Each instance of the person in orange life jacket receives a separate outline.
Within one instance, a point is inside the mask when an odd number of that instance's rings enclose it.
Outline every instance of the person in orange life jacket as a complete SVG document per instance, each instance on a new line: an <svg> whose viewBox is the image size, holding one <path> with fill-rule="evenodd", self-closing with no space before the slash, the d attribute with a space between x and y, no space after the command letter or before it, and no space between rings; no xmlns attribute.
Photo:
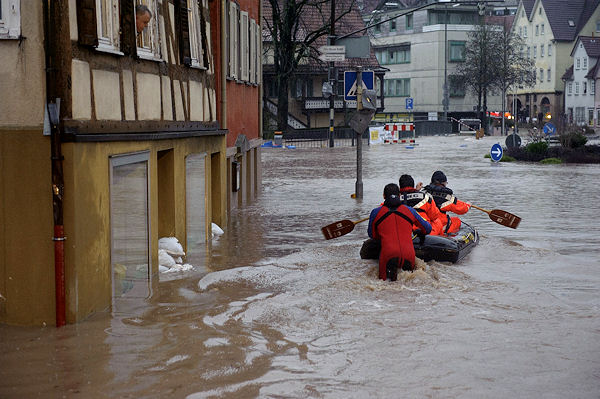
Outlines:
<svg viewBox="0 0 600 399"><path fill-rule="evenodd" d="M412 208L403 204L399 197L400 193L398 185L391 183L385 186L383 194L384 198L383 205L372 210L369 220L368 231L369 237L375 240L379 240L381 244L381 251L379 255L379 278L383 280L388 278L392 281L396 281L399 268L412 271L415 267L415 253L412 238L413 226L417 226L423 234L428 234L431 230L431 225L425 220Z"/></svg>
<svg viewBox="0 0 600 399"><path fill-rule="evenodd" d="M458 200L453 194L453 191L447 187L447 179L445 174L441 171L437 171L433 173L430 184L423 189L432 196L436 204L443 216L440 220L442 224L435 227L441 227L443 234L455 233L460 229L461 221L458 217L451 217L447 215L447 212L452 212L461 215L467 213L471 207L470 203Z"/></svg>
<svg viewBox="0 0 600 399"><path fill-rule="evenodd" d="M440 235L439 229L434 228L436 221L444 216L437 207L433 198L427 193L419 190L418 186L414 188L414 179L409 175L405 174L399 177L400 197L403 203L415 209L425 220L430 222L432 226L432 230L431 235Z"/></svg>

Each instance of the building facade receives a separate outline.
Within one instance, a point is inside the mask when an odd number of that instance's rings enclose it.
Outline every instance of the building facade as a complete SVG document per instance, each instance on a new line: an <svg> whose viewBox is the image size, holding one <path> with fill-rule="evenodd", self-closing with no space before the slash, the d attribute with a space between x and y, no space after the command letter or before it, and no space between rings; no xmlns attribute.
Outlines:
<svg viewBox="0 0 600 399"><path fill-rule="evenodd" d="M571 55L573 62L573 66L569 68L564 78L565 84L565 108L567 121L581 126L586 125L592 127L597 124L595 108L597 66L600 55L600 37L579 36L572 50Z"/></svg>
<svg viewBox="0 0 600 399"><path fill-rule="evenodd" d="M320 35L311 45L294 74L289 80L288 111L288 130L327 129L330 123L330 103L329 96L323 93L324 84L329 81L329 63L319 60L318 48L327 45L327 35ZM377 106L382 109L384 102L382 91L383 77L388 69L381 67L371 49L365 57L349 57L342 61L335 61L331 72L335 79L334 126L347 126L349 118L356 108L356 101L344 101L344 77L346 71L355 71L359 66L365 71L373 71L374 79L374 89L378 91ZM265 23L263 35L263 43L265 50L263 55L264 105L267 125L276 126L277 106L279 89L276 85L273 49L273 39ZM335 35L340 37L352 32L357 32L350 37L359 40L367 36L365 26L358 9L348 7L354 2L338 2L338 12L346 13L335 23ZM312 7L305 7L299 24L302 28L298 30L296 40L302 42L305 36L317 31L330 21L329 10ZM271 7L268 1L264 1L265 18L271 18ZM341 41L338 45L344 45Z"/></svg>
<svg viewBox="0 0 600 399"><path fill-rule="evenodd" d="M468 41L468 34L473 31L482 20L475 5L436 5L424 3L405 7L400 3L374 10L363 16L369 24L379 24L371 28L371 43L382 66L391 69L386 75L384 85L385 107L383 118L389 120L402 120L407 118L442 120L444 115L444 84L448 87L447 115L456 119L476 117L478 100L475 96L453 83L452 75L459 63L465 62L465 47ZM488 111L501 111L501 97L496 93L488 93Z"/></svg>
<svg viewBox="0 0 600 399"><path fill-rule="evenodd" d="M212 222L225 227L231 202L240 203L239 192L244 193L244 202L257 192L260 155L258 151L260 99L259 81L222 79L222 53L231 41L250 40L252 21L260 21L258 2L237 5L235 16L228 16L228 1L216 2L185 0L44 1L22 8L19 1L3 1L0 22L0 91L10 93L10 101L0 101L0 224L5 227L0 234L0 322L24 325L77 323L95 312L111 309L118 312L150 299L160 281L158 274L158 238L175 235L186 249L188 263L202 265ZM231 132L223 128L229 120L239 117L232 106L225 108L229 92L247 97L245 109L255 109L231 125ZM152 17L143 31L136 28L136 5L146 5ZM252 55L232 57L240 61L239 68L250 67ZM232 182L234 160L238 181L235 188ZM255 66L259 44L255 38Z"/></svg>
<svg viewBox="0 0 600 399"><path fill-rule="evenodd" d="M566 122L564 115L564 82L561 78L572 62L570 54L578 34L591 34L595 28L588 22L597 19L599 0L586 0L570 4L557 0L524 0L519 3L512 31L522 37L525 43L521 51L535 62L536 84L532 87L515 88L518 114L521 120L549 121Z"/></svg>

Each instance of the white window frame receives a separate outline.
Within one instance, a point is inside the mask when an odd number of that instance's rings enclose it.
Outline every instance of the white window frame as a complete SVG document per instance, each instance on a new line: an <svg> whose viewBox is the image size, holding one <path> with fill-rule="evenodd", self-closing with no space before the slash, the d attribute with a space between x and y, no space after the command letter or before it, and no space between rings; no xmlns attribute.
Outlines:
<svg viewBox="0 0 600 399"><path fill-rule="evenodd" d="M551 80L551 69L552 68L548 67L547 72L547 81L550 82Z"/></svg>
<svg viewBox="0 0 600 399"><path fill-rule="evenodd" d="M239 6L234 2L230 2L229 5L229 71L229 77L236 79L239 77L239 10Z"/></svg>
<svg viewBox="0 0 600 399"><path fill-rule="evenodd" d="M540 68L540 82L543 82L544 80L544 69L542 68Z"/></svg>
<svg viewBox="0 0 600 399"><path fill-rule="evenodd" d="M544 57L544 44L541 44L540 47L540 57Z"/></svg>
<svg viewBox="0 0 600 399"><path fill-rule="evenodd" d="M19 39L21 35L21 25L20 4L20 0L0 0L0 39Z"/></svg>
<svg viewBox="0 0 600 399"><path fill-rule="evenodd" d="M587 57L583 57L583 67L581 67L585 70L587 70L587 63L588 65L587 61L588 59Z"/></svg>
<svg viewBox="0 0 600 399"><path fill-rule="evenodd" d="M204 68L204 50L202 46L201 18L201 14L199 9L197 0L187 0L189 33L190 37L190 45L191 67Z"/></svg>
<svg viewBox="0 0 600 399"><path fill-rule="evenodd" d="M97 50L102 51L121 53L120 50L120 37L119 33L120 29L119 8L119 0L96 0L96 17L98 44Z"/></svg>
<svg viewBox="0 0 600 399"><path fill-rule="evenodd" d="M567 86L568 90L567 88L567 93L568 95L572 95L573 91L573 83L571 82L569 82Z"/></svg>
<svg viewBox="0 0 600 399"><path fill-rule="evenodd" d="M579 82L575 82L575 95L579 95Z"/></svg>
<svg viewBox="0 0 600 399"><path fill-rule="evenodd" d="M137 55L141 58L150 60L161 61L160 37L158 27L158 0L135 0L135 5L142 4L146 5L152 13L152 17L148 25L141 34L139 34L136 41L137 47ZM130 0L121 0L125 2Z"/></svg>
<svg viewBox="0 0 600 399"><path fill-rule="evenodd" d="M249 20L247 11L241 11L240 14L240 62L241 60L240 70L241 80L245 81L245 82L249 81Z"/></svg>
<svg viewBox="0 0 600 399"><path fill-rule="evenodd" d="M590 95L595 95L595 88L596 84L594 83L596 83L594 79L591 79L590 82Z"/></svg>
<svg viewBox="0 0 600 399"><path fill-rule="evenodd" d="M552 55L552 44L550 43L548 43L547 50L547 55L550 56Z"/></svg>

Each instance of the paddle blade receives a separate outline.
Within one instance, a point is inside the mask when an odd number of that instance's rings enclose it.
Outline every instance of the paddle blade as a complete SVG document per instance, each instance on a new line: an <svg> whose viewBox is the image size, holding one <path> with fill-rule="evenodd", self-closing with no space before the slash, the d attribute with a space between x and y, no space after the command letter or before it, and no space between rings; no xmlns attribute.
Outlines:
<svg viewBox="0 0 600 399"><path fill-rule="evenodd" d="M511 228L516 229L520 222L521 218L515 215L503 210L493 209L495 210L490 211L489 215L490 219L497 223Z"/></svg>
<svg viewBox="0 0 600 399"><path fill-rule="evenodd" d="M324 236L326 240L337 238L343 235L350 233L354 229L355 225L354 221L348 220L342 220L337 222L336 222L326 226L321 229Z"/></svg>

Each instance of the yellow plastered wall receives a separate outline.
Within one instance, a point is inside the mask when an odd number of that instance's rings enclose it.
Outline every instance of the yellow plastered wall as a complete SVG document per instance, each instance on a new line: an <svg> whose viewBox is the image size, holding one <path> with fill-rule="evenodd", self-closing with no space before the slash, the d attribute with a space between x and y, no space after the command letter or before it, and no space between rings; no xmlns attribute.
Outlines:
<svg viewBox="0 0 600 399"><path fill-rule="evenodd" d="M207 236L209 237L211 220L226 220L226 205L212 206L211 199L226 200L225 172L218 172L222 179L213 179L214 167L225 167L225 136L208 136L175 140L98 143L63 143L65 189L64 205L66 297L67 323L79 322L94 313L108 309L111 303L111 292L110 165L109 156L149 150L149 174L150 180L149 203L150 210L151 270L154 276L158 274L157 243L159 237L158 154L172 151L172 167L162 169L160 178L162 182L172 179L167 186L172 186L175 193L160 206L172 208L174 234L184 246L186 242L185 169L185 157L189 154L203 152L207 154ZM1 158L0 239L0 322L21 325L55 325L53 227L52 208L50 150L49 139L38 132L10 134L1 131ZM211 163L211 158L224 160ZM222 194L216 195L212 190L218 190ZM156 285L159 278L152 278Z"/></svg>

